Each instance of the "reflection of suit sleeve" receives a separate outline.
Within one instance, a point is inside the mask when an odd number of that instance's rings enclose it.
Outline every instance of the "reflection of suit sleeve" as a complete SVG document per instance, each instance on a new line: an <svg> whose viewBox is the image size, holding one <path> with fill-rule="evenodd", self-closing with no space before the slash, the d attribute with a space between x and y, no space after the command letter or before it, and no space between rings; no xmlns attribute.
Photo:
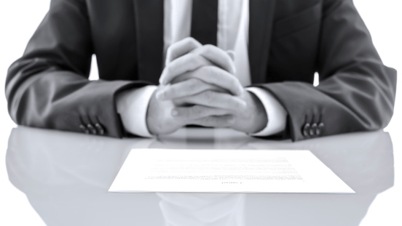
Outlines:
<svg viewBox="0 0 402 226"><path fill-rule="evenodd" d="M320 76L320 84L316 87L304 82L292 81L280 83L263 84L258 86L272 93L284 107L288 113L287 130L292 140L302 140L310 137L331 135L356 131L373 130L385 127L392 117L396 90L396 71L383 65L379 56L374 47L369 33L353 4L351 0L331 1L323 1L320 31L317 49L318 53L315 68ZM294 43L287 45L286 51L292 52L292 44L295 51L300 50L299 46L310 41L305 38L303 42L297 43L299 37L294 36L286 38ZM317 126L321 123L322 128L317 132ZM275 71L270 71L274 77ZM291 62L287 67L292 67ZM298 54L303 56L303 52Z"/></svg>
<svg viewBox="0 0 402 226"><path fill-rule="evenodd" d="M132 87L140 87L146 84L142 82L110 81L89 81L88 78L93 50L91 40L90 26L87 16L85 2L76 0L65 1L60 0L52 2L48 13L30 41L22 58L18 60L10 67L6 83L6 93L10 115L16 123L29 126L80 132L80 125L95 124L97 123L104 127L106 136L121 137L124 131L115 108L115 95L118 91Z"/></svg>

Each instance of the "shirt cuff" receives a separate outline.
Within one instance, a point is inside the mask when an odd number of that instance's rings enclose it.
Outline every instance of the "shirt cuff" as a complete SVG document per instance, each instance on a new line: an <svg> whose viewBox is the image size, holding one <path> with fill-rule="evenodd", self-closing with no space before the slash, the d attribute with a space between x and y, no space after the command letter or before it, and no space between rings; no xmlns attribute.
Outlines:
<svg viewBox="0 0 402 226"><path fill-rule="evenodd" d="M283 107L272 94L265 90L260 88L254 87L250 87L245 89L250 92L251 92L257 96L263 105L267 114L268 122L266 127L262 130L258 132L250 135L255 136L267 136L275 134L284 131L286 125L286 121L287 113Z"/></svg>
<svg viewBox="0 0 402 226"><path fill-rule="evenodd" d="M148 106L150 100L154 92L158 87L153 85L149 85L144 87L124 91L118 94L116 98L117 102L117 112L120 114L123 125L126 131L132 134L144 137L150 137L154 136L149 132L146 122L146 118Z"/></svg>

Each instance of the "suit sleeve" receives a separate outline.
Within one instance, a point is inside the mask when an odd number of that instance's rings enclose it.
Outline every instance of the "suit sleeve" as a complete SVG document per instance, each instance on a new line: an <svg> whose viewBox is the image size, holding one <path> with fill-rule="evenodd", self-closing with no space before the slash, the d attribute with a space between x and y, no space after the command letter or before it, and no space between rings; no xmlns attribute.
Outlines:
<svg viewBox="0 0 402 226"><path fill-rule="evenodd" d="M88 79L93 51L90 28L85 1L77 0L52 0L49 11L29 42L23 56L10 66L6 82L6 96L8 100L9 114L16 123L20 125L76 132L84 132L122 138L124 131L119 116L116 112L115 96L117 92L134 87L142 87L146 83L122 81L89 81Z"/></svg>
<svg viewBox="0 0 402 226"><path fill-rule="evenodd" d="M385 127L389 122L393 114L396 89L396 70L384 66L372 42L369 32L353 4L352 0L325 0L323 6L322 24L319 47L319 56L317 60L317 68L320 78L320 84L316 87L304 82L289 82L265 84L258 86L272 93L284 107L288 114L287 125L287 133L286 137L290 137L293 141L297 141L314 137L361 131L377 130Z"/></svg>

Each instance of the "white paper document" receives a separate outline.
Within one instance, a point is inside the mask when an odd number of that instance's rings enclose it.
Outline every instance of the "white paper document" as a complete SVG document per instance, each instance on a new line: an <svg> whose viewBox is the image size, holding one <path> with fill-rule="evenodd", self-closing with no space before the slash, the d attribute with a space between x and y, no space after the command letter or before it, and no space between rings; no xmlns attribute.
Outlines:
<svg viewBox="0 0 402 226"><path fill-rule="evenodd" d="M281 193L353 193L355 192L338 177L314 155L310 151L302 150L226 150L163 149L132 149L109 190L111 192L208 192Z"/></svg>

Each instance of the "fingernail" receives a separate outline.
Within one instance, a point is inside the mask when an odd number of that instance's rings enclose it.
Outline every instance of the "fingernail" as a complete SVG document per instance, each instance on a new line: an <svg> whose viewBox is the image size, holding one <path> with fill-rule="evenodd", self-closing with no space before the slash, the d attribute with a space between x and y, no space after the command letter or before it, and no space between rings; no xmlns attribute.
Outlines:
<svg viewBox="0 0 402 226"><path fill-rule="evenodd" d="M164 69L160 77L159 82L161 85L166 85L165 79L164 79L166 72L166 70Z"/></svg>
<svg viewBox="0 0 402 226"><path fill-rule="evenodd" d="M178 111L176 110L172 110L171 113L172 116L177 116L178 115Z"/></svg>

